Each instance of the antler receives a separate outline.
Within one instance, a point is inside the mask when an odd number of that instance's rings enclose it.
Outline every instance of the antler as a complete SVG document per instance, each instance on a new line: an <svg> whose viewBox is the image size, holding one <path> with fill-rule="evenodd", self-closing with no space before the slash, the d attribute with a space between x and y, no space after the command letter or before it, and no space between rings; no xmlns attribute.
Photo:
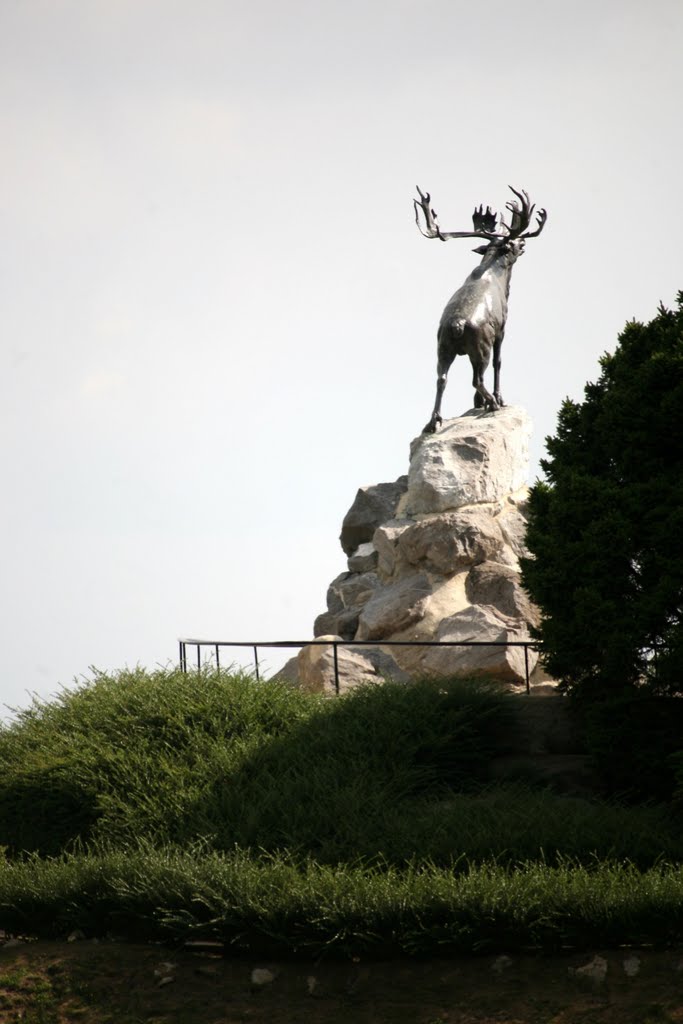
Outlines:
<svg viewBox="0 0 683 1024"><path fill-rule="evenodd" d="M492 241L505 239L526 238L534 237L540 234L548 217L545 209L540 209L536 214L538 228L531 232L527 231L536 207L530 203L528 194L524 190L520 191L508 186L520 202L509 201L505 204L511 215L509 224L500 218L500 228L496 230L498 219L496 213L487 205L485 212L482 205L475 209L472 217L475 230L470 232L442 232L437 223L436 213L431 207L431 198L429 193L423 193L418 185L419 200L414 198L415 218L419 229L426 238L438 238L444 242L452 238L482 238ZM421 227L419 215L420 208L425 219L426 231Z"/></svg>
<svg viewBox="0 0 683 1024"><path fill-rule="evenodd" d="M413 201L415 209L415 217L417 225L420 231L425 237L432 238L437 237L444 241L436 221L436 212L430 207L431 197L429 193L422 193L420 187L416 186L420 197L419 202L416 198ZM419 219L418 208L421 208L424 214L427 231L423 231Z"/></svg>
<svg viewBox="0 0 683 1024"><path fill-rule="evenodd" d="M507 237L511 239L516 238L529 238L539 235L545 224L547 217L546 209L540 209L536 215L538 227L534 232L524 231L529 225L536 206L530 203L528 194L524 190L518 191L511 186L508 186L520 202L508 201L505 206L511 213L510 225L501 220L501 226L508 232Z"/></svg>
<svg viewBox="0 0 683 1024"><path fill-rule="evenodd" d="M472 218L475 231L481 231L487 234L494 234L496 229L497 217L496 213L487 205L485 213L482 204L477 208L475 208Z"/></svg>
<svg viewBox="0 0 683 1024"><path fill-rule="evenodd" d="M536 230L531 232L527 232L521 237L529 238L538 236L542 231L547 219L547 213L544 208L540 208L536 214L537 222L538 225Z"/></svg>
<svg viewBox="0 0 683 1024"><path fill-rule="evenodd" d="M420 199L413 199L415 210L415 218L419 229L424 236L430 238L438 238L444 242L452 238L482 238L492 241L508 236L495 231L497 218L495 213L487 206L485 213L481 205L475 209L473 216L473 223L475 230L470 232L442 232L437 223L436 214L430 205L431 199L429 192L424 194L417 185L417 189ZM427 230L423 230L420 223L419 212L420 208L423 213Z"/></svg>

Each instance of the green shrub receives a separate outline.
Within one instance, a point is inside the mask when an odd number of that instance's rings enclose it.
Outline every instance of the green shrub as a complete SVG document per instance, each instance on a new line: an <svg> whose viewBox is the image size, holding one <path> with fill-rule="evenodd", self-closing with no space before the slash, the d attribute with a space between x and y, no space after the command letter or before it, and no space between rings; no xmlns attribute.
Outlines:
<svg viewBox="0 0 683 1024"><path fill-rule="evenodd" d="M213 833L217 847L228 850L235 844L272 850L285 849L331 861L381 855L411 857L416 847L407 832L412 831L414 814L411 802L471 789L487 781L489 761L507 717L507 704L490 686L460 681L434 683L427 681L411 685L391 684L361 688L341 700L329 701L315 715L300 720L290 732L256 748L235 773L220 773L202 801L200 833Z"/></svg>
<svg viewBox="0 0 683 1024"><path fill-rule="evenodd" d="M678 293L675 310L661 306L650 323L627 322L613 353L602 355L598 380L586 384L583 402L566 399L560 409L556 434L546 439L548 457L540 461L546 480L538 481L530 490L526 541L531 557L522 560L523 584L543 614L536 636L543 641L544 659L548 672L569 690L599 700L608 689L615 693L646 680L659 692L680 693L683 685L683 619L681 615L683 557L683 292Z"/></svg>
<svg viewBox="0 0 683 1024"><path fill-rule="evenodd" d="M258 743L292 728L300 716L313 713L317 701L275 683L257 685L244 673L212 673L192 674L163 670L152 673L136 670L109 675L98 673L77 691L65 691L48 703L36 699L11 725L0 728L0 841L12 851L56 852L76 839L85 840L104 835L122 840L143 835L183 841L178 824L186 818L188 807L196 805L216 769L216 759L230 771Z"/></svg>
<svg viewBox="0 0 683 1024"><path fill-rule="evenodd" d="M161 671L149 674L139 670L110 676L98 674L80 690L64 692L51 703L37 701L9 727L0 731L0 835L11 851L57 852L71 841L98 839L119 843L145 836L157 842L184 842L212 833L220 846L293 847L305 853L340 835L346 856L368 845L361 840L368 827L372 845L396 814L396 806L410 797L466 788L486 779L488 761L505 721L505 701L484 684L449 683L366 687L334 702L296 691L276 682L259 683L241 673ZM39 795L36 814L20 815L21 794L30 788Z"/></svg>
<svg viewBox="0 0 683 1024"><path fill-rule="evenodd" d="M681 749L683 732L683 702L679 698L654 696L647 690L631 689L623 693L584 703L580 710L584 722L583 733L587 749L592 758L596 777L600 779L604 795L630 801L669 801L674 793L675 779L671 756Z"/></svg>
<svg viewBox="0 0 683 1024"><path fill-rule="evenodd" d="M274 682L259 683L240 673L134 672L97 677L78 692L63 693L54 703L36 703L13 725L0 730L0 840L13 858L28 851L51 855L84 843L127 849L142 839L155 846L187 845L203 839L217 852L239 848L331 864L352 863L405 865L419 859L446 866L463 857L480 863L494 857L500 864L540 858L555 864L568 855L589 864L595 857L626 858L643 867L683 855L683 839L665 808L627 808L516 785L492 785L487 777L491 755L505 748L511 702L489 686L461 680L364 687L338 700L310 696Z"/></svg>
<svg viewBox="0 0 683 1024"><path fill-rule="evenodd" d="M93 828L100 815L95 792L72 777L66 765L57 763L36 767L29 767L10 776L0 787L0 833L10 855L26 851L38 852L43 855L55 855L77 842L87 842L91 837Z"/></svg>

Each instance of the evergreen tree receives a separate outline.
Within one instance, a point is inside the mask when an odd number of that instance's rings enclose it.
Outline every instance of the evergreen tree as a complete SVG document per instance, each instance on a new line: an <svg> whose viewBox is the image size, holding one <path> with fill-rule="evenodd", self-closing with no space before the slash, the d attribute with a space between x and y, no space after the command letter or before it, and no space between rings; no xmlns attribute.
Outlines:
<svg viewBox="0 0 683 1024"><path fill-rule="evenodd" d="M543 642L547 670L568 689L596 695L626 688L644 680L661 691L683 692L683 291L673 311L660 306L657 317L648 324L628 322L614 354L602 356L599 381L586 385L584 402L565 401L560 409L556 436L547 439L548 457L541 462L546 478L532 487L527 542L532 557L523 562L524 584L544 615L537 635Z"/></svg>

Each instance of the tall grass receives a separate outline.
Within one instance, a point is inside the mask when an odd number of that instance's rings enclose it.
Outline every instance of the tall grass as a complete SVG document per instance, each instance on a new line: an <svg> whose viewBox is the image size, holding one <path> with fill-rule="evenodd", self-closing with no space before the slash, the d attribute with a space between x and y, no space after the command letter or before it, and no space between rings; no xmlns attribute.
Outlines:
<svg viewBox="0 0 683 1024"><path fill-rule="evenodd" d="M488 763L510 729L509 701L490 687L464 681L366 687L335 701L304 694L275 682L257 684L246 674L229 672L192 674L138 671L96 676L88 685L48 703L37 701L13 724L0 730L0 841L14 858L28 851L53 856L80 843L133 848L142 839L155 846L186 845L202 840L215 851L248 850L329 864L404 865L421 860L445 867L462 856L470 862L514 863L536 859L552 864L569 857L591 864L594 858L627 859L641 867L682 856L683 842L666 809L657 807L626 808L514 785L492 786L488 779Z"/></svg>
<svg viewBox="0 0 683 1024"><path fill-rule="evenodd" d="M4 928L54 938L80 927L86 934L180 942L192 938L216 938L236 950L264 953L320 955L327 952L362 955L477 953L523 948L544 950L647 943L662 946L683 942L683 868L661 865L642 873L629 864L596 863L591 867L566 861L553 867L539 862L507 868L495 864L461 865L459 870L413 865L403 869L295 864L279 856L258 862L240 850L228 856L204 849L140 849L75 855L0 865L0 903Z"/></svg>

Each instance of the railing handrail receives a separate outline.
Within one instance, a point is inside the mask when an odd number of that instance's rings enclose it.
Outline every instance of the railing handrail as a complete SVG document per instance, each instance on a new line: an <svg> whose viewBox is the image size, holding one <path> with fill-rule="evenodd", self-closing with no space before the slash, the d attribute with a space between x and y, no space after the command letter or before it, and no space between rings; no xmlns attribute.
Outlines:
<svg viewBox="0 0 683 1024"><path fill-rule="evenodd" d="M311 640L257 641L221 641L192 638L178 638L179 648L180 667L182 671L187 672L187 646L197 647L197 668L201 671L201 647L213 647L216 655L216 666L220 667L219 651L220 647L248 647L253 650L254 656L256 680L260 678L258 655L258 648L281 648L292 649L310 646L324 646L333 648L335 684L335 692L339 695L338 647L372 647L410 646L425 647L524 647L526 693L530 694L529 649L538 650L542 645L542 641L526 640L495 641L477 640L458 641L436 640L346 640L334 638L315 638Z"/></svg>
<svg viewBox="0 0 683 1024"><path fill-rule="evenodd" d="M272 641L220 641L186 638L179 638L178 642L193 646L246 647L256 647L273 648L280 647L291 648L315 645L322 645L327 646L333 644L348 646L464 646L533 647L542 646L541 642L532 640L516 641L487 641L405 640L348 640L333 638L317 638L304 640Z"/></svg>

